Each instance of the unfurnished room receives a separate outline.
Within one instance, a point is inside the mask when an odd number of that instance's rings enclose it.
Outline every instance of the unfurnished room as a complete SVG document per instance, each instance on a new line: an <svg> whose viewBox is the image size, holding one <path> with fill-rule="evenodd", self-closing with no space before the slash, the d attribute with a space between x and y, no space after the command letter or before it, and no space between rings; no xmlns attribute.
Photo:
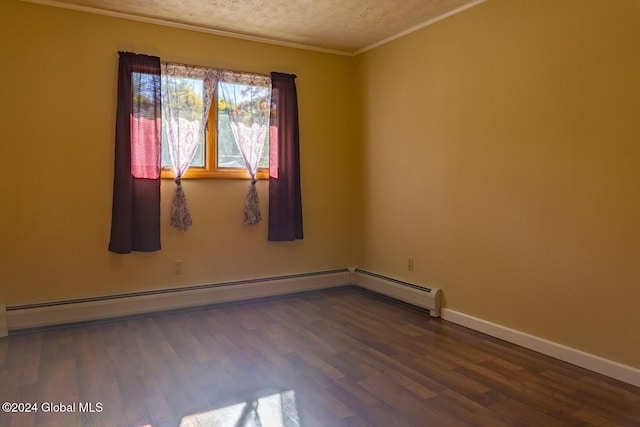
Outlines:
<svg viewBox="0 0 640 427"><path fill-rule="evenodd" d="M0 79L5 83L0 110L0 155L5 169L0 184L0 427L383 426L640 426L640 0L267 0L0 0Z"/></svg>

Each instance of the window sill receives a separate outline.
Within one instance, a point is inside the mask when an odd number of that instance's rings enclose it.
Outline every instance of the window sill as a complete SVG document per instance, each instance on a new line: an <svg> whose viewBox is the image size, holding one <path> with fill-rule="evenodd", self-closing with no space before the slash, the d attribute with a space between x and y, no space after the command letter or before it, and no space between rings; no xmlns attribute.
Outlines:
<svg viewBox="0 0 640 427"><path fill-rule="evenodd" d="M250 175L246 170L234 169L209 171L204 169L191 168L183 175L182 179L239 179L250 180ZM175 174L172 169L161 170L161 179L175 179ZM257 180L269 180L269 169L260 169L257 174Z"/></svg>

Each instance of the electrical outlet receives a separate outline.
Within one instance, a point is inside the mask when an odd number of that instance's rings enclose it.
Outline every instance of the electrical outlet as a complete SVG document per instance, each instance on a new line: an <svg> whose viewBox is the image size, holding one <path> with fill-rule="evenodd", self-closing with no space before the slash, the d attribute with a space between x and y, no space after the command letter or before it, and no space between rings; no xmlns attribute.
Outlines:
<svg viewBox="0 0 640 427"><path fill-rule="evenodd" d="M182 260L174 260L173 263L173 272L175 275L179 275L182 274L182 270L183 266L182 264Z"/></svg>
<svg viewBox="0 0 640 427"><path fill-rule="evenodd" d="M413 271L414 269L414 259L413 257L409 257L407 260L407 270L409 271Z"/></svg>

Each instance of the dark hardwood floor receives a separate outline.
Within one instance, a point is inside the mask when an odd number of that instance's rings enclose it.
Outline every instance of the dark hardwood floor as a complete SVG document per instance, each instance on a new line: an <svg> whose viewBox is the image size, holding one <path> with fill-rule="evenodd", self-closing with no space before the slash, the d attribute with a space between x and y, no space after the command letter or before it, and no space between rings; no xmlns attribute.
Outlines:
<svg viewBox="0 0 640 427"><path fill-rule="evenodd" d="M640 389L429 316L425 312L351 288L262 301L82 325L53 330L16 334L0 339L0 402L36 403L39 411L27 413L0 413L0 426L163 426L439 426L640 426Z"/></svg>

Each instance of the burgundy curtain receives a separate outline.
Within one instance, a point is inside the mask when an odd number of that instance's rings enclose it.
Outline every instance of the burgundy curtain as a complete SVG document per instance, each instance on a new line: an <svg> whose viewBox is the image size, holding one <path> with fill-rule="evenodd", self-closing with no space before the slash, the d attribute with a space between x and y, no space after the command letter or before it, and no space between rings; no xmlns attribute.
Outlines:
<svg viewBox="0 0 640 427"><path fill-rule="evenodd" d="M271 76L272 82L272 111L270 127L270 167L269 190L269 216L268 241L289 241L303 238L302 210L300 176L299 134L298 117L297 92L295 82L296 75L272 72Z"/></svg>
<svg viewBox="0 0 640 427"><path fill-rule="evenodd" d="M133 251L151 252L160 249L160 208L161 110L161 67L160 58L124 52L120 52L116 129L114 185L113 196L111 237L108 250L117 253L129 253Z"/></svg>

